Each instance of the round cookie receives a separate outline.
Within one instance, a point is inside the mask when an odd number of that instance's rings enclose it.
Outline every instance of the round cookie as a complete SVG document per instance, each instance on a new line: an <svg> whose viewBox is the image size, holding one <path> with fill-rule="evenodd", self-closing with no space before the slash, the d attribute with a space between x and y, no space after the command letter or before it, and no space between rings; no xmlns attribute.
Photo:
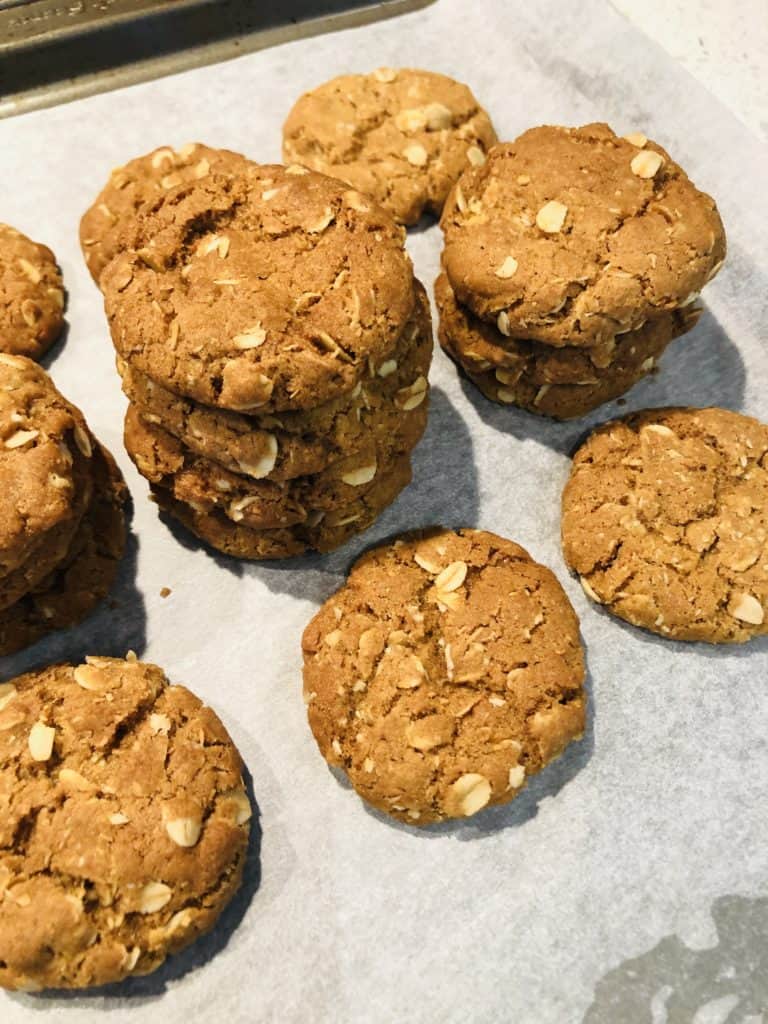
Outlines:
<svg viewBox="0 0 768 1024"><path fill-rule="evenodd" d="M716 643L743 642L768 631L768 427L752 418L719 408L650 409L607 424L594 432L576 454L562 504L562 541L566 562L579 577L587 595L624 620L668 638Z"/></svg>
<svg viewBox="0 0 768 1024"><path fill-rule="evenodd" d="M238 174L249 162L243 155L226 150L213 149L199 143L190 143L177 150L167 146L158 148L112 171L108 182L80 221L80 244L86 264L94 280L98 285L103 269L121 249L125 239L126 228L134 221L145 204L155 199L164 192L184 182L198 180L210 174Z"/></svg>
<svg viewBox="0 0 768 1024"><path fill-rule="evenodd" d="M444 266L459 301L484 320L495 321L503 334L559 346L605 346L620 332L637 329L646 321L687 305L717 272L725 256L725 235L714 200L697 190L682 170L662 149L640 135L618 138L606 124L592 124L580 128L546 127L530 129L513 142L493 147L484 166L466 170L446 204L441 222L445 237Z"/></svg>
<svg viewBox="0 0 768 1024"><path fill-rule="evenodd" d="M93 458L94 494L89 507L81 522L65 557L46 577L11 606L0 612L0 656L5 656L27 647L52 631L67 628L80 622L106 597L112 587L125 549L126 531L124 507L128 499L128 492L121 474L110 453L95 443Z"/></svg>
<svg viewBox="0 0 768 1024"><path fill-rule="evenodd" d="M410 422L419 423L424 417L428 392L428 376L433 346L429 302L422 287L417 285L417 308L391 356L374 375L365 377L349 395L302 412L287 412L259 417L213 409L176 395L117 358L124 392L140 409L143 418L171 433L189 450L236 473L259 479L283 481L323 471L333 462L359 452L374 437L388 437Z"/></svg>
<svg viewBox="0 0 768 1024"><path fill-rule="evenodd" d="M128 656L126 660L89 656L83 665L56 665L18 677L0 687L0 889L4 897L0 928L0 987L27 990L97 986L148 973L211 927L240 884L247 849L251 808L242 782L243 761L218 717L185 687L170 684L161 669Z"/></svg>
<svg viewBox="0 0 768 1024"><path fill-rule="evenodd" d="M0 352L40 359L59 337L62 330L65 299L62 277L53 252L46 246L35 242L8 225L0 224Z"/></svg>
<svg viewBox="0 0 768 1024"><path fill-rule="evenodd" d="M112 336L117 351L129 364L176 392L206 404L235 411L263 413L312 407L351 391L369 369L378 370L395 347L416 305L412 266L404 248L404 233L382 209L338 181L298 168L252 165L232 179L216 175L172 189L146 208L137 223L135 249L128 249L109 264L101 277Z"/></svg>
<svg viewBox="0 0 768 1024"><path fill-rule="evenodd" d="M582 734L585 716L584 661L577 617L556 577L518 545L484 531L435 528L369 551L354 565L345 585L324 604L303 633L304 691L310 725L324 759L345 770L358 794L378 809L414 826L469 815L487 806L508 802L518 794L527 780Z"/></svg>
<svg viewBox="0 0 768 1024"><path fill-rule="evenodd" d="M486 397L502 404L512 404L538 414L558 419L580 417L625 393L641 379L653 371L670 342L692 328L700 316L701 309L691 306L666 314L616 338L608 362L602 357L597 365L593 360L599 350L584 348L557 348L540 343L504 337L494 325L481 320L457 302L445 274L436 280L435 297L440 315L439 338L443 350L453 358Z"/></svg>
<svg viewBox="0 0 768 1024"><path fill-rule="evenodd" d="M369 74L346 75L334 79L303 95L292 108L283 128L283 156L287 163L294 162L340 179L372 197L404 224L415 224L426 210L439 216L450 189L468 164L483 164L487 149L496 142L496 135L487 113L482 109L468 87L442 74L416 69L381 68Z"/></svg>
<svg viewBox="0 0 768 1024"><path fill-rule="evenodd" d="M365 495L349 505L326 513L319 512L306 522L285 528L256 530L234 522L218 512L198 511L176 500L166 489L153 484L152 493L157 504L175 518L200 539L221 552L236 558L255 560L269 560L297 556L310 551L329 552L341 546L354 536L369 528L385 508L391 504L411 481L411 466L408 456L402 456L388 473L379 475L373 487Z"/></svg>
<svg viewBox="0 0 768 1024"><path fill-rule="evenodd" d="M145 422L136 408L130 405L125 418L125 448L144 479L165 488L179 501L201 512L218 511L234 522L258 530L279 528L306 522L318 513L342 508L359 499L374 487L378 478L389 473L398 459L412 450L424 432L427 419L427 405L422 403L418 417L409 417L393 434L372 438L364 448L354 455L338 460L320 473L280 483L270 480L255 480L229 471L218 464L189 452L178 440L158 426Z"/></svg>
<svg viewBox="0 0 768 1024"><path fill-rule="evenodd" d="M90 497L90 460L92 445L82 414L62 397L45 371L28 358L0 353L0 532L0 576L7 576L40 551L41 547L55 537L66 546L74 532Z"/></svg>

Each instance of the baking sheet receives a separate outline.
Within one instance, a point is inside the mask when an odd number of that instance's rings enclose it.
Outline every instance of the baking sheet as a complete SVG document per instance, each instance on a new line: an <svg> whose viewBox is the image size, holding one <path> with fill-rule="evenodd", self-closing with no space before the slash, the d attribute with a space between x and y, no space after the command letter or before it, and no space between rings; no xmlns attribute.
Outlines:
<svg viewBox="0 0 768 1024"><path fill-rule="evenodd" d="M665 642L612 620L589 604L564 569L558 541L558 499L569 470L568 453L589 426L622 411L660 404L718 404L768 418L766 175L768 148L605 3L437 0L431 7L389 22L301 42L0 123L0 217L56 249L69 291L69 337L49 362L55 381L119 458L135 498L134 538L117 594L120 604L2 664L4 677L43 661L134 649L209 701L226 722L249 767L260 814L244 892L218 930L155 974L91 996L0 995L2 1024L44 1019L90 1023L109 1008L112 1021L228 1022L520 1022L533 1024L758 1021L768 1008L766 681L768 677L768 638L736 650ZM718 199L730 239L727 266L706 292L707 312L694 332L665 355L662 374L636 386L624 407L612 405L575 424L559 425L490 404L461 382L448 358L436 353L430 428L415 457L415 482L367 535L337 553L276 565L245 565L214 556L159 519L121 446L122 400L100 302L77 250L77 220L114 166L157 145L198 139L267 161L278 159L281 122L299 92L335 74L386 64L428 66L469 82L507 139L535 123L608 120L618 132L641 129L670 149L695 181ZM590 673L590 717L585 739L536 779L514 803L464 822L417 831L374 815L325 768L306 725L301 695L299 637L307 620L364 546L404 529L434 523L480 526L513 537L560 575L581 617ZM442 236L435 226L411 233L409 245L419 276L429 285L436 274Z"/></svg>

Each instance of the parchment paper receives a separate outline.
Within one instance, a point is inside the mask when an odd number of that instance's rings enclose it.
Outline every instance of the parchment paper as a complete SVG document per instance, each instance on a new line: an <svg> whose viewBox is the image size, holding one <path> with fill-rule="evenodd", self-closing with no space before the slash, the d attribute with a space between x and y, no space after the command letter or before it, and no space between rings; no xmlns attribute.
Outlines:
<svg viewBox="0 0 768 1024"><path fill-rule="evenodd" d="M4 677L43 661L135 649L214 705L239 745L252 776L259 816L245 890L218 930L152 977L88 997L0 996L2 1024L43 1020L91 1023L107 1008L112 1022L432 1022L615 1023L760 1020L768 1005L766 639L736 650L666 642L617 623L590 605L565 570L559 548L559 496L569 470L568 452L591 425L630 409L667 404L716 404L768 418L766 147L601 0L569 4L515 0L440 0L397 20L287 45L226 63L0 123L0 217L54 247L69 291L69 337L49 362L56 384L84 409L94 430L117 454L135 497L134 539L117 594L120 604L4 663ZM626 406L609 405L584 421L562 426L488 403L460 380L446 356L435 354L431 425L415 457L415 482L367 535L334 555L259 567L218 558L160 520L121 446L122 399L99 297L76 246L78 219L115 165L161 144L201 140L264 160L278 160L281 122L298 93L335 74L384 64L428 66L469 82L506 139L537 123L575 124L605 119L618 131L642 130L670 149L698 185L717 197L730 238L727 266L706 292L708 311L694 332L665 355L662 374L633 389ZM581 617L590 671L590 722L585 738L531 784L513 804L461 823L418 832L375 816L325 768L306 724L301 695L299 638L306 622L366 545L404 529L437 522L484 527L516 539L560 575ZM442 235L435 226L411 234L409 245L419 275L429 287L437 270Z"/></svg>

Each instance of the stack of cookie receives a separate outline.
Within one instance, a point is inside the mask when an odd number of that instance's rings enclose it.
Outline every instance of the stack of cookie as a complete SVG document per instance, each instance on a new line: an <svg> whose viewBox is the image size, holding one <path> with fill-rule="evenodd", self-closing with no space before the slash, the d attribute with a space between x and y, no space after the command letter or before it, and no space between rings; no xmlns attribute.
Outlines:
<svg viewBox="0 0 768 1024"><path fill-rule="evenodd" d="M441 222L445 237L443 273L436 283L440 344L488 398L559 419L578 417L621 395L652 370L670 342L692 328L700 313L693 305L703 285L717 274L725 255L725 234L714 200L697 189L667 153L638 133L621 139L605 124L577 128L543 127L527 131L514 142L493 147L484 165L466 169L446 204Z"/></svg>
<svg viewBox="0 0 768 1024"><path fill-rule="evenodd" d="M124 248L102 271L100 279L124 388L131 402L126 419L125 446L160 506L216 549L242 558L275 558L334 548L369 525L411 479L410 453L425 428L432 341L429 303L404 250L404 232L375 202L335 180L298 168L245 163L236 172L204 175L165 190L145 204L125 234Z"/></svg>
<svg viewBox="0 0 768 1024"><path fill-rule="evenodd" d="M114 579L125 544L124 504L127 491L110 454L92 438L81 412L60 395L46 373L28 358L0 354L0 655L11 654L53 630L76 624L106 595Z"/></svg>

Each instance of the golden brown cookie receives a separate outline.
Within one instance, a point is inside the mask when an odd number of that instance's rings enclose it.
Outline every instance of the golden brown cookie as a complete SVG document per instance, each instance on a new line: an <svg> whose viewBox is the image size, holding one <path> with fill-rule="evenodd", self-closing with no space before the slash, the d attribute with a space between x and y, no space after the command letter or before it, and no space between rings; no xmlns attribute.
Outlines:
<svg viewBox="0 0 768 1024"><path fill-rule="evenodd" d="M215 175L172 189L144 208L136 228L136 247L118 255L101 276L113 340L119 354L130 364L172 390L206 404L241 412L268 412L312 407L351 391L371 367L377 372L387 360L414 309L415 295L411 262L404 250L404 233L386 212L338 181L297 168L251 165L237 177Z"/></svg>
<svg viewBox="0 0 768 1024"><path fill-rule="evenodd" d="M539 771L583 732L585 711L584 662L577 617L555 576L515 543L483 531L434 528L369 551L353 567L345 586L329 599L306 628L303 638L305 699L311 728L322 754L331 765L343 768L360 796L385 813L413 825L469 816L485 807L510 801L521 791L527 777Z"/></svg>
<svg viewBox="0 0 768 1024"><path fill-rule="evenodd" d="M59 394L47 373L28 358L0 353L0 576L8 575L41 551L41 546L56 539L66 548L90 498L90 473L88 469L92 445L82 414Z"/></svg>
<svg viewBox="0 0 768 1024"><path fill-rule="evenodd" d="M44 245L35 242L8 225L0 224L0 352L8 353L37 359L41 358L58 338L62 331L65 296L61 274L52 251Z"/></svg>
<svg viewBox="0 0 768 1024"><path fill-rule="evenodd" d="M411 480L411 465L407 455L396 461L391 471L378 477L373 487L361 498L348 505L326 513L318 512L305 523L278 529L255 530L235 522L218 512L199 511L177 500L166 490L155 484L152 488L153 496L158 505L181 523L201 540L223 553L238 558L253 560L266 560L293 557L311 551L328 552L341 546L354 536L368 529L385 508L392 503Z"/></svg>
<svg viewBox="0 0 768 1024"><path fill-rule="evenodd" d="M198 512L218 511L234 522L258 530L293 526L314 519L318 512L326 512L347 506L361 498L374 488L379 477L391 472L396 461L413 449L424 432L427 419L427 403L422 403L418 416L409 418L392 434L371 438L366 446L353 455L336 461L319 473L282 482L257 480L229 471L217 463L190 452L174 437L160 427L146 422L134 406L129 406L126 416L124 437L126 450L142 476L171 493L176 500L191 506Z"/></svg>
<svg viewBox="0 0 768 1024"><path fill-rule="evenodd" d="M211 173L222 174L237 173L249 163L244 156L227 150L213 149L199 143L190 143L177 150L167 146L158 148L113 170L107 184L83 216L80 225L80 243L85 261L94 280L98 285L103 269L120 250L125 239L126 228L139 214L143 206L168 190L184 182L198 180Z"/></svg>
<svg viewBox="0 0 768 1024"><path fill-rule="evenodd" d="M0 685L0 891L4 896L0 918L0 986L11 989L78 988L101 985L155 970L168 957L210 929L240 883L247 848L251 807L242 782L242 760L219 718L184 686L170 684L161 669L129 657L125 660L91 656L81 665L55 665Z"/></svg>
<svg viewBox="0 0 768 1024"><path fill-rule="evenodd" d="M191 452L219 463L233 472L257 479L284 481L325 470L331 463L359 452L374 438L390 436L404 426L421 423L425 413L433 344L429 302L422 287L417 283L417 307L390 358L373 375L369 373L350 394L309 410L259 416L252 416L215 409L176 395L118 358L124 393L141 409L142 418L173 434Z"/></svg>
<svg viewBox="0 0 768 1024"><path fill-rule="evenodd" d="M441 223L445 236L444 267L459 301L481 318L496 323L503 334L559 346L606 346L623 332L637 329L646 321L685 306L717 272L725 256L725 235L714 200L696 189L680 167L662 149L641 135L618 138L606 124L592 124L580 128L546 127L530 129L513 142L495 146L483 166L466 170L446 204Z"/></svg>
<svg viewBox="0 0 768 1024"><path fill-rule="evenodd" d="M443 350L454 359L485 396L502 404L513 404L537 414L559 419L580 417L625 393L641 379L655 370L658 361L670 342L692 328L700 316L700 308L692 306L666 314L616 338L612 352L595 362L599 349L568 347L556 348L546 344L504 337L495 325L483 321L457 302L446 275L442 274L435 283L435 297L440 316L439 339Z"/></svg>
<svg viewBox="0 0 768 1024"><path fill-rule="evenodd" d="M587 595L624 620L669 638L720 643L743 642L768 631L768 427L752 418L719 408L650 409L607 424L594 432L575 455L571 476L563 493L562 538L566 563L580 578Z"/></svg>
<svg viewBox="0 0 768 1024"><path fill-rule="evenodd" d="M482 165L487 150L497 139L488 114L482 109L468 87L444 75L425 70L381 68L369 74L346 75L331 80L301 96L290 113L283 128L283 156L287 163L294 162L340 179L371 196L402 223L415 224L426 210L439 216L449 190L467 165Z"/></svg>
<svg viewBox="0 0 768 1024"><path fill-rule="evenodd" d="M128 493L121 474L109 452L95 443L92 460L94 483L93 497L65 556L49 573L12 605L0 612L0 656L9 655L30 645L54 630L67 628L80 622L107 596L115 580L126 542L125 505L128 499Z"/></svg>

